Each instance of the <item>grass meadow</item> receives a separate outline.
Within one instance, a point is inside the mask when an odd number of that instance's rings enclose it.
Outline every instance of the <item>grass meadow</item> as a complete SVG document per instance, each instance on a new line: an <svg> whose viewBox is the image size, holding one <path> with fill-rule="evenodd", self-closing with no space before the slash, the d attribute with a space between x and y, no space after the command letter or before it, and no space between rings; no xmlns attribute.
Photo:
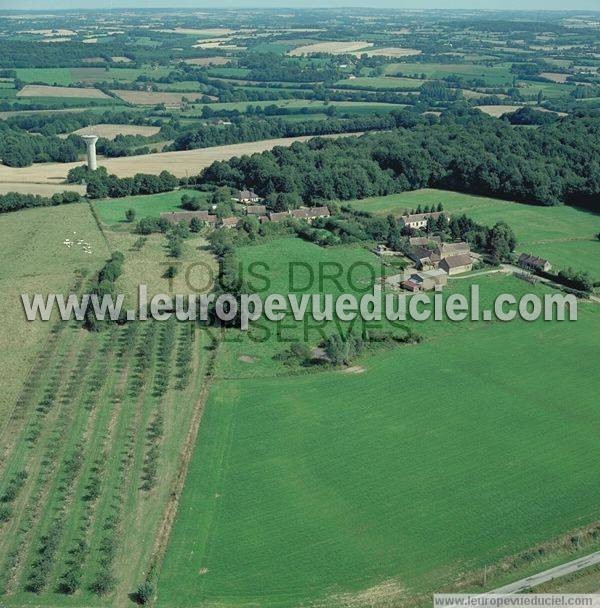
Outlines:
<svg viewBox="0 0 600 608"><path fill-rule="evenodd" d="M136 214L136 219L147 217L159 217L161 213L176 211L182 211L181 204L181 197L185 194L201 198L207 194L194 190L179 189L175 191L164 193L149 195L127 197L116 199L108 199L95 202L94 205L101 220L105 223L110 225L119 224L125 224L125 214L128 209L133 209Z"/></svg>
<svg viewBox="0 0 600 608"><path fill-rule="evenodd" d="M419 76L424 73L428 78L439 79L444 78L451 74L466 79L483 78L489 86L512 83L512 75L510 72L510 64L495 66L487 66L469 63L461 64L450 63L446 64L442 63L400 62L386 65L385 68L385 73L393 76L399 74L410 76Z"/></svg>
<svg viewBox="0 0 600 608"><path fill-rule="evenodd" d="M359 77L352 79L346 79L338 81L335 85L346 88L356 88L383 89L409 91L417 91L425 81L412 78L399 78L390 76L386 77L370 77Z"/></svg>
<svg viewBox="0 0 600 608"><path fill-rule="evenodd" d="M600 455L594 427L600 422L593 380L598 372L596 352L600 331L600 308L587 304L576 323L494 323L430 337L422 345L401 347L363 360L364 374L347 374L337 371L291 377L222 380L214 384L160 580L158 606L279 606L398 605L404 601L422 603L432 591L450 587L468 574L600 517L595 465Z"/></svg>
<svg viewBox="0 0 600 608"><path fill-rule="evenodd" d="M30 369L48 337L52 323L43 321L28 322L25 318L20 297L21 293L34 294L63 293L71 290L78 281L77 277L100 267L108 255L108 249L87 204L74 204L60 207L33 209L0 215L0 258L0 299L4 313L2 317L0 336L0 364L4 373L3 390L0 399L0 421L4 423ZM83 239L90 243L92 254L86 254L80 246L66 247L62 242L67 238L74 240Z"/></svg>

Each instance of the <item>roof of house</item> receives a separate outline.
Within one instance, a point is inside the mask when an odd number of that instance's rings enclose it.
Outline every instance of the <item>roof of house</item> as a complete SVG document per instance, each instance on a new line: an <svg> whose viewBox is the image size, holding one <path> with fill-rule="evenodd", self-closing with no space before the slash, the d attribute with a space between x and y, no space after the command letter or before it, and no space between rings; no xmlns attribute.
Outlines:
<svg viewBox="0 0 600 608"><path fill-rule="evenodd" d="M330 216L330 213L328 207L321 206L323 207L304 208L296 209L291 212L292 216L297 218L304 219L311 219L321 217L326 217Z"/></svg>
<svg viewBox="0 0 600 608"><path fill-rule="evenodd" d="M289 217L289 212L271 212L269 215L269 219L274 222L277 222Z"/></svg>
<svg viewBox="0 0 600 608"><path fill-rule="evenodd" d="M431 212L415 214L409 214L401 216L401 219L406 223L411 223L425 221L430 217L433 219L437 219L441 214L448 215L442 211Z"/></svg>
<svg viewBox="0 0 600 608"><path fill-rule="evenodd" d="M253 190L243 189L245 190L238 190L236 193L236 197L240 199L259 198Z"/></svg>
<svg viewBox="0 0 600 608"><path fill-rule="evenodd" d="M424 246L430 243L437 243L441 242L441 238L435 235L433 236L428 236L410 237L409 242L411 246Z"/></svg>
<svg viewBox="0 0 600 608"><path fill-rule="evenodd" d="M453 255L457 255L461 253L466 253L470 252L470 245L466 242L457 242L455 243L441 243L437 245L437 249L442 257L447 257Z"/></svg>
<svg viewBox="0 0 600 608"><path fill-rule="evenodd" d="M185 221L189 221L194 218L196 218L209 223L215 223L217 220L217 216L209 214L209 212L205 210L200 211L194 211L172 212L161 213L159 217L166 219L170 222L177 223L183 220Z"/></svg>
<svg viewBox="0 0 600 608"><path fill-rule="evenodd" d="M246 208L246 212L247 214L258 215L264 215L266 212L266 206L264 205L250 205Z"/></svg>
<svg viewBox="0 0 600 608"><path fill-rule="evenodd" d="M403 282L403 286L408 287L412 289L419 289L420 287L419 283L416 282L412 280L412 277L411 279L407 279L407 280Z"/></svg>
<svg viewBox="0 0 600 608"><path fill-rule="evenodd" d="M550 262L546 259L545 259L525 253L522 253L519 257L519 262L534 266L541 266L541 267Z"/></svg>
<svg viewBox="0 0 600 608"><path fill-rule="evenodd" d="M463 254L458 255L450 256L443 259L439 264L444 264L448 266L448 268L455 268L465 266L472 265L473 261L469 255Z"/></svg>
<svg viewBox="0 0 600 608"><path fill-rule="evenodd" d="M412 259L417 259L421 261L428 260L431 262L436 262L440 260L440 256L437 252L422 246L416 246L412 248L411 255Z"/></svg>

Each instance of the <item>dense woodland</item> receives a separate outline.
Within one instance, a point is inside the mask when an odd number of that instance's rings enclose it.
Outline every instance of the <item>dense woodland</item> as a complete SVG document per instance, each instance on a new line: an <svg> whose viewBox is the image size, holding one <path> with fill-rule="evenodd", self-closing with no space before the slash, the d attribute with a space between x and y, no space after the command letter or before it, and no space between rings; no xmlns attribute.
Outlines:
<svg viewBox="0 0 600 608"><path fill-rule="evenodd" d="M599 210L600 176L600 120L599 116L567 117L536 129L521 130L472 110L456 108L444 114L438 124L431 124L418 117L405 115L405 126L391 132L371 134L358 138L344 138L337 140L316 140L224 162L215 162L202 173L197 182L238 187L252 187L264 198L276 193L291 193L310 203L334 199L348 200L428 187L452 189L543 205L576 204Z"/></svg>

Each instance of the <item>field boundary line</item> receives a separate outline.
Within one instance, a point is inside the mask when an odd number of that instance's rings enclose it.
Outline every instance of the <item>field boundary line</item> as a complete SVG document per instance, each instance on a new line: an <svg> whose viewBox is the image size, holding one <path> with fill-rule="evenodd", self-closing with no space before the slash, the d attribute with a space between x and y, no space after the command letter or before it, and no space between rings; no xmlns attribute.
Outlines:
<svg viewBox="0 0 600 608"><path fill-rule="evenodd" d="M180 453L180 460L172 486L169 499L157 532L153 551L149 564L147 575L154 574L157 578L161 567L171 534L172 529L178 510L179 503L185 484L190 463L196 447L197 438L204 411L204 406L214 378L214 369L221 342L217 339L211 346L204 376L205 381L201 388L193 411L188 433Z"/></svg>
<svg viewBox="0 0 600 608"><path fill-rule="evenodd" d="M93 204L91 200L87 198L87 203L91 213L102 236L104 240L108 250L109 254L113 253L109 240L105 232L99 217Z"/></svg>
<svg viewBox="0 0 600 608"><path fill-rule="evenodd" d="M596 552L586 555L527 577L488 592L488 593L507 594L519 593L535 587L539 585L567 575L575 573L585 568L600 564L600 550Z"/></svg>

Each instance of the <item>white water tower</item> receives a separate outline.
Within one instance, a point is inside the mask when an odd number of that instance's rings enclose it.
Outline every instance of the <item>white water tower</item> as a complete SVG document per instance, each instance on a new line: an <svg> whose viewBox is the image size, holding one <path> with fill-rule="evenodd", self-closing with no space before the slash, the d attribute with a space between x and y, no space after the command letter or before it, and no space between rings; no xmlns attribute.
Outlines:
<svg viewBox="0 0 600 608"><path fill-rule="evenodd" d="M82 135L81 138L85 141L87 148L87 162L88 170L93 171L97 170L96 151L96 143L98 139L98 136L90 134L88 135Z"/></svg>

